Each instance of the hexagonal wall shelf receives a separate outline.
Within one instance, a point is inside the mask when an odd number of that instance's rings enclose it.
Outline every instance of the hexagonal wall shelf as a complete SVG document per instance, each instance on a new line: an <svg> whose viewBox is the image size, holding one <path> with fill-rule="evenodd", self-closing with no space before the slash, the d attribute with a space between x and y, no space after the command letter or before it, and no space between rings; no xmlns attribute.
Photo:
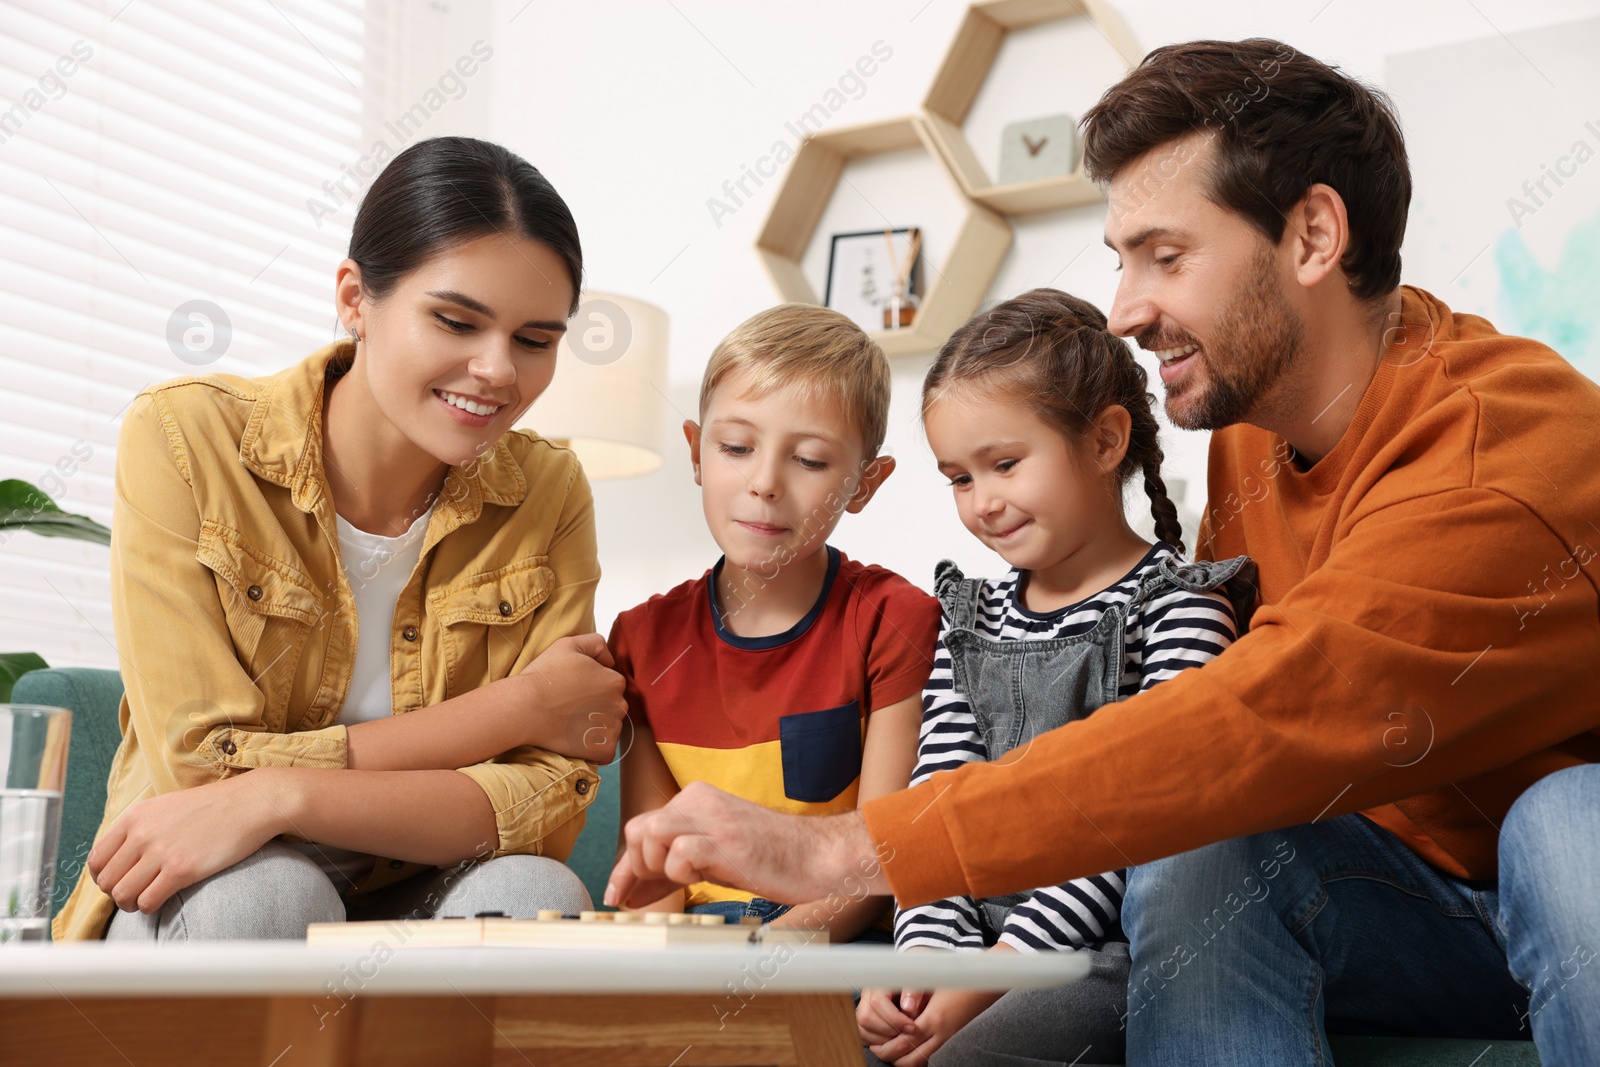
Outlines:
<svg viewBox="0 0 1600 1067"><path fill-rule="evenodd" d="M856 158L917 148L927 150L942 173L950 175L929 139L925 123L918 117L903 118L818 132L806 138L797 151L757 241L757 249L779 293L787 301L821 303L800 265L847 162ZM912 327L870 334L889 356L933 351L977 309L994 278L1013 237L1006 219L967 198L952 177L965 214L943 262L929 271L929 283Z"/></svg>
<svg viewBox="0 0 1600 1067"><path fill-rule="evenodd" d="M1098 201L1103 195L1084 173L1082 162L1067 176L997 186L979 161L961 128L992 67L1008 32L1075 17L1089 19L1131 69L1142 54L1120 16L1103 0L984 0L970 6L923 103L929 138L966 196L1007 215L1023 215Z"/></svg>

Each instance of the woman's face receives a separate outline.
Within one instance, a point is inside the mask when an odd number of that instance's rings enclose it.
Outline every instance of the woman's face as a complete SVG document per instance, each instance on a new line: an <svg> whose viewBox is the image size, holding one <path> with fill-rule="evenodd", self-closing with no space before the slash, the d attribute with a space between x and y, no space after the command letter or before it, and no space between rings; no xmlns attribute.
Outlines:
<svg viewBox="0 0 1600 1067"><path fill-rule="evenodd" d="M463 243L435 255L404 276L380 304L358 296L344 317L363 340L358 364L374 402L391 425L422 450L448 465L461 465L486 454L548 386L554 374L557 343L564 332L574 292L565 262L547 246L532 239L494 234Z"/></svg>

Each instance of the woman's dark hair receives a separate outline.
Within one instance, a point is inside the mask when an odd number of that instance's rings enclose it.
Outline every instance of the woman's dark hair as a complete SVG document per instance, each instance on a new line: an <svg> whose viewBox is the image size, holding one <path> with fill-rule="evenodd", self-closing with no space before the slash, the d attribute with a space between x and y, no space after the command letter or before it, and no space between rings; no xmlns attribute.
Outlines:
<svg viewBox="0 0 1600 1067"><path fill-rule="evenodd" d="M569 315L575 312L582 283L582 252L576 225L565 202L542 174L524 159L500 145L468 137L450 136L422 140L404 149L384 168L365 195L354 221L348 256L360 265L362 290L375 300L383 300L403 276L432 256L458 244L494 233L519 235L545 244L566 263L574 290Z"/></svg>
<svg viewBox="0 0 1600 1067"><path fill-rule="evenodd" d="M1411 177L1403 138L1389 98L1337 69L1272 39L1255 38L1241 41L1198 41L1158 48L1105 94L1083 118L1085 170L1096 181L1107 182L1148 151L1203 131L1215 147L1206 176L1212 201L1242 216L1274 243L1282 239L1287 211L1317 182L1331 186L1345 202L1351 239L1340 265L1355 297L1373 302L1399 286L1402 244L1411 194ZM1139 182L1146 186L1170 179L1183 160L1175 158L1155 163ZM1134 196L1154 190L1135 188Z"/></svg>
<svg viewBox="0 0 1600 1067"><path fill-rule="evenodd" d="M950 336L928 372L923 385L923 411L951 386L975 387L1025 403L1039 419L1059 430L1071 441L1092 430L1095 418L1112 404L1124 407L1131 417L1129 444L1117 472L1119 486L1139 472L1150 500L1156 536L1183 553L1182 529L1175 506L1168 496L1160 471L1163 459L1147 376L1123 341L1109 332L1105 316L1088 302L1055 289L1039 287L973 317Z"/></svg>

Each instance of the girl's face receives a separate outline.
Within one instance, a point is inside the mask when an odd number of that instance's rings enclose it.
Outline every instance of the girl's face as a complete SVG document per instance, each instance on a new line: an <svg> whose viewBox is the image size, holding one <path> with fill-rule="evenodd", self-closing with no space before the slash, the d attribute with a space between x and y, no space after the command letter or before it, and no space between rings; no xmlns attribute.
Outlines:
<svg viewBox="0 0 1600 1067"><path fill-rule="evenodd" d="M1112 495L1108 470L1101 470L1104 460L1034 414L1026 405L977 390L957 389L939 397L924 412L925 431L941 472L949 477L961 521L972 534L1016 568L1031 571L1047 570L1074 554L1121 514Z"/></svg>
<svg viewBox="0 0 1600 1067"><path fill-rule="evenodd" d="M553 380L557 344L564 331L574 291L565 262L547 246L532 239L495 234L465 242L437 254L403 277L380 304L360 297L358 272L353 282L341 273L340 294L346 321L362 338L359 366L375 404L393 427L418 448L448 465L463 464L486 454Z"/></svg>

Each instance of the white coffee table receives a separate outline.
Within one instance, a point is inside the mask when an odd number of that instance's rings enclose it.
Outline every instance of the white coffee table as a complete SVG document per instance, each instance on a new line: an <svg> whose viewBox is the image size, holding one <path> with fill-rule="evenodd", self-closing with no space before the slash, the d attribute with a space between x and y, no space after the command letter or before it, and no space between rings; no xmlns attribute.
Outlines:
<svg viewBox="0 0 1600 1067"><path fill-rule="evenodd" d="M0 1064L159 1064L166 1067L236 1063L270 1067L404 1067L411 1064L478 1067L758 1065L856 1067L862 1062L850 995L860 987L1009 989L1061 986L1087 974L1087 958L1071 954L896 953L887 948L863 946L580 951L521 948L406 948L378 938L369 950L309 949L300 943L234 942L152 947L113 943L13 946L0 950Z"/></svg>

